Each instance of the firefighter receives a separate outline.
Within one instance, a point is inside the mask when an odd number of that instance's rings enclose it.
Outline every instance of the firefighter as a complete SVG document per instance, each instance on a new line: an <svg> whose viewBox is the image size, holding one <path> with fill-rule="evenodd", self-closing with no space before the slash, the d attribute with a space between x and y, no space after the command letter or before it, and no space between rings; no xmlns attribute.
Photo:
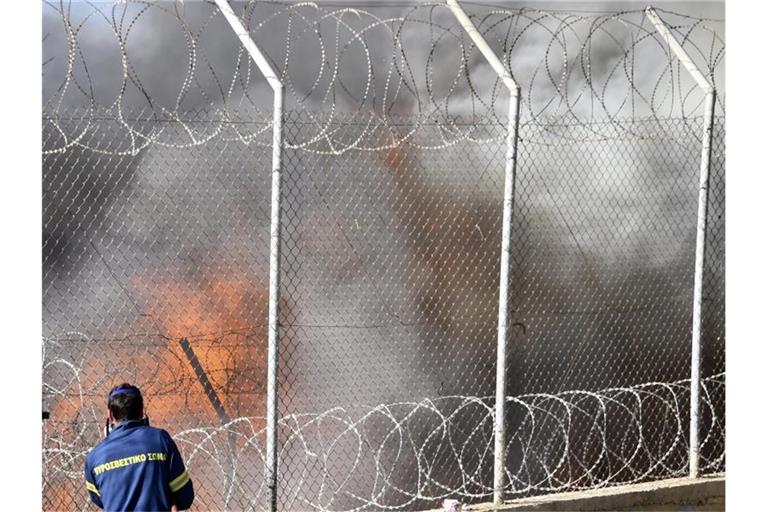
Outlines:
<svg viewBox="0 0 768 512"><path fill-rule="evenodd" d="M193 486L177 447L170 435L164 430L151 427L145 414L142 394L138 387L124 383L110 390L108 397L107 437L89 452L85 464L85 485L91 499L99 507L109 511L172 511L188 509L194 500Z"/></svg>

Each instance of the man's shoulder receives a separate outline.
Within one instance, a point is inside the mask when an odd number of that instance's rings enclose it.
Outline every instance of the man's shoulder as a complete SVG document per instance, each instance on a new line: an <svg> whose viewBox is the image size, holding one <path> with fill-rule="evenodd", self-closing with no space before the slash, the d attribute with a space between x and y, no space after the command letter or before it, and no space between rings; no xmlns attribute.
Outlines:
<svg viewBox="0 0 768 512"><path fill-rule="evenodd" d="M171 437L169 433L165 430L160 428L147 425L141 427L137 429L139 434L143 439L150 440L166 445L173 442Z"/></svg>
<svg viewBox="0 0 768 512"><path fill-rule="evenodd" d="M110 451L118 446L122 446L129 443L152 441L166 442L172 438L166 430L148 425L144 425L133 429L129 432L126 432L116 437L109 436L103 439L90 450L86 457L86 461L98 459L101 453Z"/></svg>
<svg viewBox="0 0 768 512"><path fill-rule="evenodd" d="M103 450L109 438L103 438L88 451L86 457L86 465L90 464L99 457L99 453Z"/></svg>
<svg viewBox="0 0 768 512"><path fill-rule="evenodd" d="M114 458L114 454L116 446L113 439L105 437L89 450L86 456L85 465L86 470L91 469Z"/></svg>

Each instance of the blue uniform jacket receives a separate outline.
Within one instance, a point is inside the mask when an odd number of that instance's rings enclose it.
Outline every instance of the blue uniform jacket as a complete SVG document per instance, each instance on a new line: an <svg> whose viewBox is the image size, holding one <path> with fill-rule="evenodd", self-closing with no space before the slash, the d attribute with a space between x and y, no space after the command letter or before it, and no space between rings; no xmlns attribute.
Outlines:
<svg viewBox="0 0 768 512"><path fill-rule="evenodd" d="M173 503L181 510L188 509L194 498L193 486L176 445L168 433L164 430L149 426L146 421L125 421L114 428L104 440L90 451L85 461L85 475L86 487L92 501L106 511L169 511Z"/></svg>

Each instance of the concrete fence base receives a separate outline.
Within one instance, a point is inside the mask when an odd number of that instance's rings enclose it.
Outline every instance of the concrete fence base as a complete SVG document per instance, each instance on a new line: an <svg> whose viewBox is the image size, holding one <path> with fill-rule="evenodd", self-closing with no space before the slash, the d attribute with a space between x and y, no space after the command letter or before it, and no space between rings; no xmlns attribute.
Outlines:
<svg viewBox="0 0 768 512"><path fill-rule="evenodd" d="M551 512L574 511L725 511L725 474L719 474L695 479L681 478L585 491L554 494L509 501L500 505L484 504L462 507L462 512L491 512L546 511Z"/></svg>

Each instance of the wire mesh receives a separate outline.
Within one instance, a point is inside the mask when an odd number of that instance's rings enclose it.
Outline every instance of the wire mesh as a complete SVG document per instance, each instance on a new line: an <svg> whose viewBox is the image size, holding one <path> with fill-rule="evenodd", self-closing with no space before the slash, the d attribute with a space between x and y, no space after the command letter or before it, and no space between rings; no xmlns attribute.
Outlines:
<svg viewBox="0 0 768 512"><path fill-rule="evenodd" d="M279 458L278 501L280 510L415 510L438 507L444 497L479 503L493 495L493 409L501 215L507 108L500 84L441 3L367 10L250 1L236 10L287 83L284 139L278 434ZM43 505L45 510L90 509L81 473L87 451L103 437L105 393L124 379L142 386L152 422L170 431L181 449L197 491L196 510L266 510L265 451L266 340L271 134L268 91L217 11L207 3L104 3L45 3L43 156L43 409L51 413L43 428ZM700 95L639 11L590 16L556 11L488 9L473 5L472 18L523 87L513 225L508 376L507 498L680 476L687 473L691 313L698 178L702 125ZM719 93L714 143L704 290L702 468L705 473L724 471L725 347L724 304L725 166L723 93ZM725 53L718 21L659 11L710 79L719 86Z"/></svg>
<svg viewBox="0 0 768 512"><path fill-rule="evenodd" d="M437 397L462 394L482 397L492 394L495 371L495 316L498 310L498 236L502 217L498 192L503 186L504 144L477 145L461 143L435 150L422 150L409 144L375 152L357 151L331 156L289 152L286 158L283 291L290 313L282 317L281 403L284 414L322 411L338 406L403 402L418 397ZM419 480L415 467L405 466L388 476L389 485L382 489L380 469L365 464L346 477L343 489L370 489L381 496L363 498L338 492L330 494L321 508L350 509L371 501L382 504L401 501L403 493ZM283 506L303 508L315 503L292 492L303 478L321 482L323 473L346 475L358 455L358 438L347 436L335 441L333 466L319 465L315 475L303 464L292 464L293 455L287 451L280 483L288 500ZM449 489L462 485L463 471L453 463L436 469ZM287 138L307 126L300 115L286 118ZM422 137L439 141L440 125L421 126ZM420 420L413 419L410 435L422 438L430 432L418 430ZM503 138L503 127L487 124L489 135ZM340 119L338 130L357 130L355 124ZM426 506L424 499L403 506ZM480 419L463 414L470 423ZM367 435L386 435L375 431Z"/></svg>
<svg viewBox="0 0 768 512"><path fill-rule="evenodd" d="M114 155L109 144L123 143L120 122L106 117L79 142L84 146L44 155L43 296L44 307L43 408L50 411L44 435L44 508L81 508L87 498L80 485L85 454L100 438L105 416L105 394L117 379L142 383L152 421L175 432L202 429L187 436L199 443L191 450L180 447L200 475L210 474L209 486L198 480L197 497L202 508L244 507L250 494L234 486L233 472L241 465L262 470L254 460L238 460L243 435L233 433L230 446L206 447L204 430L239 417L264 416L266 282L268 229L261 220L268 217L269 177L259 162L268 162L269 149L221 140L190 148L156 148L133 155ZM161 129L170 137L185 137L178 127L142 121L147 129ZM55 144L56 131L44 134L46 146ZM190 118L204 123L205 112ZM72 118L81 121L83 112L73 111ZM263 428L262 420L253 420L256 428ZM69 495L76 501L59 501ZM134 119L144 119L142 111Z"/></svg>
<svg viewBox="0 0 768 512"><path fill-rule="evenodd" d="M692 292L701 132L701 118L660 120L612 126L617 129L615 138L587 141L578 134L589 127L569 126L532 134L527 126L523 131L516 224L513 229L514 262L512 320L520 326L512 351L510 386L512 395L535 392L556 393L571 389L601 389L645 383L678 381L690 376ZM712 302L722 308L723 250L723 155L719 152L713 168L710 203L714 206L709 225L709 292L718 295ZM724 471L724 407L723 386L709 387L702 435L703 467L706 472ZM644 477L687 474L688 448L684 442L663 453L664 463L653 469L653 459L611 473L610 455L591 473L611 482L636 481L640 467L650 470ZM709 310L703 344L710 355L703 365L702 376L724 375L724 335L723 310ZM642 428L652 450L659 449L671 433L662 401L645 403ZM617 426L605 432L600 441L609 446L623 446L625 430ZM687 436L689 396L682 395L680 420ZM543 481L564 478L542 470L534 475ZM590 435L588 426L584 425L575 438ZM510 460L521 456L510 445ZM722 124L717 125L717 140L722 141ZM546 453L546 438L539 448Z"/></svg>
<svg viewBox="0 0 768 512"><path fill-rule="evenodd" d="M723 374L723 385L709 391L710 395L707 399L713 407L703 409L702 427L701 442L702 457L709 463L702 467L702 473L725 472L725 372L726 368L725 333L725 139L724 119L716 119L713 133L712 156L709 195L708 228L703 287L702 368L702 375Z"/></svg>

